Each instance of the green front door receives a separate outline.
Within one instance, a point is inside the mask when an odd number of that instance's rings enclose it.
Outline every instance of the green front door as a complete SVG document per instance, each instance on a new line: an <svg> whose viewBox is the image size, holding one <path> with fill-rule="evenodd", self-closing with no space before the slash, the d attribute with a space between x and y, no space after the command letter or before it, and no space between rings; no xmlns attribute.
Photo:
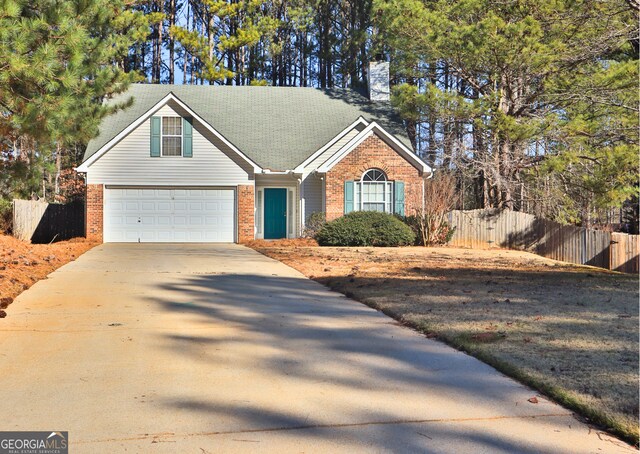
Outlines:
<svg viewBox="0 0 640 454"><path fill-rule="evenodd" d="M275 239L286 238L286 234L287 220L286 216L287 194L287 189L281 188L264 188L264 239Z"/></svg>

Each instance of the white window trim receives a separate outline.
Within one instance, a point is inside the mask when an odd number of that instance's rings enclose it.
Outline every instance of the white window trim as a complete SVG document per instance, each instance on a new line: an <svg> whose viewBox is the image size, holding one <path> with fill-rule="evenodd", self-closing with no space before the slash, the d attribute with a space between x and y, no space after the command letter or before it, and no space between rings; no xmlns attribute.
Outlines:
<svg viewBox="0 0 640 454"><path fill-rule="evenodd" d="M371 168L363 172L360 179L354 182L354 211L363 211L363 203L362 190L364 184L384 184L384 196L389 195L390 199L379 202L366 202L369 203L383 203L385 207L384 213L394 214L395 210L394 204L395 202L395 193L394 195L395 188L394 181L388 179L386 173L379 169ZM364 177L370 170L378 170L384 175L385 179L384 181L364 181Z"/></svg>
<svg viewBox="0 0 640 454"><path fill-rule="evenodd" d="M264 231L264 188L256 188L256 202L255 211L256 215L255 224L255 238L260 239L264 239L263 229Z"/></svg>
<svg viewBox="0 0 640 454"><path fill-rule="evenodd" d="M360 125L366 127L370 124L361 116L355 121L343 130L331 140L310 156L294 169L294 172L299 173L303 173L305 170L305 168L330 147L332 146L357 126Z"/></svg>
<svg viewBox="0 0 640 454"><path fill-rule="evenodd" d="M297 238L297 232L299 227L296 221L296 213L299 209L296 202L297 190L296 186L284 186L275 184L273 185L262 185L256 188L256 193L262 193L260 197L255 197L255 211L260 210L259 219L259 224L254 227L257 239L264 239L264 208L265 204L264 189L287 189L286 210L286 238ZM261 206L258 206L258 200L261 200Z"/></svg>
<svg viewBox="0 0 640 454"><path fill-rule="evenodd" d="M169 158L174 158L183 157L184 135L184 128L183 119L181 116L171 115L160 116L160 157ZM164 143L163 139L166 137L171 137L175 138L180 137L180 155L164 155ZM165 118L176 118L180 119L180 129L181 133L180 135L166 134L163 133L163 124Z"/></svg>
<svg viewBox="0 0 640 454"><path fill-rule="evenodd" d="M286 218L287 222L287 238L296 238L296 219L295 215L296 210L295 197L295 188L288 187L287 190L287 214Z"/></svg>

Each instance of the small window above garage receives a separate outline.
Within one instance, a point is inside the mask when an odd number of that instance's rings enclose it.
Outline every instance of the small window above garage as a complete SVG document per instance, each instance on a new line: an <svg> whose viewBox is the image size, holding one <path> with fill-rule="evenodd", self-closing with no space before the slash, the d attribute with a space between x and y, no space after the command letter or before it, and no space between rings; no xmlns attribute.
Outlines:
<svg viewBox="0 0 640 454"><path fill-rule="evenodd" d="M161 156L182 156L182 142L183 138L182 119L181 117L162 117L162 131L161 152Z"/></svg>

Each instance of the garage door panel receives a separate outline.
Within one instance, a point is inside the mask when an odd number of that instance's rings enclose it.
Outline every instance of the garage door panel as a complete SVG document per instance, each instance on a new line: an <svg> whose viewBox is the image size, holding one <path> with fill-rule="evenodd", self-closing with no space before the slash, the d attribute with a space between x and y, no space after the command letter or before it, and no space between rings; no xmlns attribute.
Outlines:
<svg viewBox="0 0 640 454"><path fill-rule="evenodd" d="M174 241L173 231L169 230L160 230L159 229L157 239L158 237L158 242L170 242Z"/></svg>
<svg viewBox="0 0 640 454"><path fill-rule="evenodd" d="M174 205L174 211L187 212L188 210L187 203L185 202L179 201L175 201L173 207Z"/></svg>
<svg viewBox="0 0 640 454"><path fill-rule="evenodd" d="M157 242L157 232L148 230L144 230L140 232L139 236L140 242Z"/></svg>
<svg viewBox="0 0 640 454"><path fill-rule="evenodd" d="M175 231L173 235L174 239L174 242L187 242L187 239L186 232L182 231Z"/></svg>
<svg viewBox="0 0 640 454"><path fill-rule="evenodd" d="M235 237L234 227L235 215L235 204L234 189L158 189L154 188L136 189L106 188L105 193L105 242L233 242Z"/></svg>
<svg viewBox="0 0 640 454"><path fill-rule="evenodd" d="M206 225L214 227L217 227L219 224L220 226L220 217L216 216L207 216L205 219L205 221Z"/></svg>
<svg viewBox="0 0 640 454"><path fill-rule="evenodd" d="M136 231L126 230L128 231L120 232L119 237L123 238L123 241L128 242L137 242L139 237L138 233Z"/></svg>
<svg viewBox="0 0 640 454"><path fill-rule="evenodd" d="M143 201L141 204L141 211L146 212L156 212L157 210L156 202L150 201Z"/></svg>
<svg viewBox="0 0 640 454"><path fill-rule="evenodd" d="M157 220L156 216L142 215L141 215L139 219L143 227L154 226L156 226L157 222Z"/></svg>

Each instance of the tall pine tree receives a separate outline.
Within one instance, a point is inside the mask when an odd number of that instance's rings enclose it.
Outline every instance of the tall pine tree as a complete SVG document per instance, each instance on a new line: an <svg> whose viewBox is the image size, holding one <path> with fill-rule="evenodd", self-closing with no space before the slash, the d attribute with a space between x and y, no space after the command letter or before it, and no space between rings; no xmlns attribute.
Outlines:
<svg viewBox="0 0 640 454"><path fill-rule="evenodd" d="M124 90L138 76L123 71L123 60L136 40L145 39L149 21L143 15L126 9L126 2L118 0L44 0L36 2L24 0L2 0L0 7L0 129L3 139L2 178L0 192L1 198L38 196L48 198L59 188L58 178L65 160L63 154L78 143L84 143L96 134L100 119L123 106L106 107L101 103L104 98Z"/></svg>

